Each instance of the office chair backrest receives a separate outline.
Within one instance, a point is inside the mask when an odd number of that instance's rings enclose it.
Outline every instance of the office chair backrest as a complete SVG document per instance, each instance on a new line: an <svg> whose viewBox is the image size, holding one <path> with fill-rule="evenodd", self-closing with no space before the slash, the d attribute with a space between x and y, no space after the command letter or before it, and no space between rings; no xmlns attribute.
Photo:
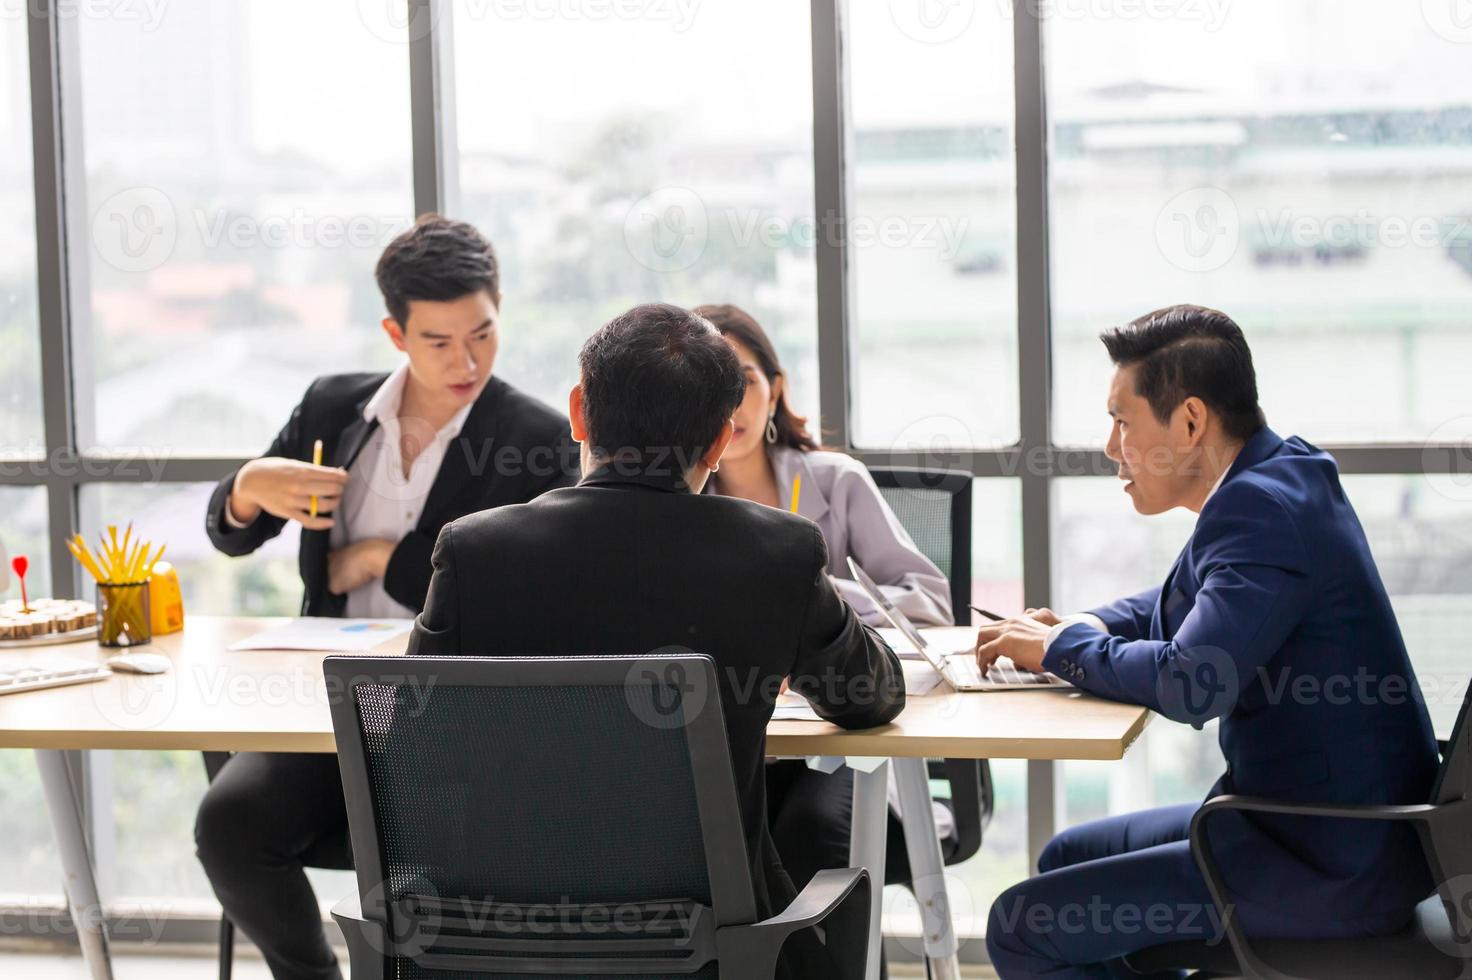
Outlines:
<svg viewBox="0 0 1472 980"><path fill-rule="evenodd" d="M1450 737L1444 746L1441 764L1433 786L1430 803L1434 809L1418 826L1429 868L1452 924L1458 954L1465 959L1472 942L1472 729L1469 725L1469 713L1472 709L1472 687L1465 695Z"/></svg>
<svg viewBox="0 0 1472 980"><path fill-rule="evenodd" d="M934 563L950 582L953 614L958 625L970 625L972 486L972 474L959 471L872 467L870 471L882 495L922 553Z"/></svg>
<svg viewBox="0 0 1472 980"><path fill-rule="evenodd" d="M714 927L755 922L756 912L713 662L708 657L686 654L646 658L329 657L325 665L342 772L363 916L385 923L404 977L426 970L568 972L713 976Z"/></svg>
<svg viewBox="0 0 1472 980"><path fill-rule="evenodd" d="M1433 789L1431 803L1445 803L1472 798L1472 729L1469 725L1469 709L1472 705L1472 685L1469 685L1444 752L1440 768Z"/></svg>

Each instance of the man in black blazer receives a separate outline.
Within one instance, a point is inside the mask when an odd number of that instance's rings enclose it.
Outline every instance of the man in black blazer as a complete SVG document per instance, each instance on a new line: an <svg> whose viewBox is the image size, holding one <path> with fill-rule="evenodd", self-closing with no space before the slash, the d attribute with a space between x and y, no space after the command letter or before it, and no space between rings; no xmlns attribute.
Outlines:
<svg viewBox="0 0 1472 980"><path fill-rule="evenodd" d="M315 380L267 452L220 481L210 501L205 525L216 548L234 557L251 553L293 521L300 523L299 565L304 586L303 613L316 616L410 617L420 612L429 588L433 542L446 522L476 511L524 502L576 480L577 454L565 417L491 374L498 345L500 297L498 263L489 242L466 223L428 215L388 246L375 271L388 311L382 328L406 360L391 374L339 374ZM303 865L351 867L347 821L336 757L322 754L239 753L216 773L196 819L197 853L226 914L261 949L276 980L335 980L341 973L321 927L321 916ZM316 441L322 442L322 464L312 462Z"/></svg>
<svg viewBox="0 0 1472 980"><path fill-rule="evenodd" d="M572 484L576 480L577 448L569 439L567 420L550 407L492 375L470 407L462 429L447 449L415 526L383 550L382 570L371 577L381 579L384 592L413 615L422 608L431 576L430 554L440 529L452 519L476 511L529 500L549 489ZM288 479L301 480L301 493L320 483L319 518L302 520L298 564L304 587L303 616L347 616L347 596L331 588L330 568L336 556L331 546L332 510L341 498L349 471L379 423L363 418L364 408L390 377L386 372L327 375L314 380L265 454L218 482L205 517L208 536L218 550L230 556L249 555L283 530L289 518L265 511L244 527L233 526L226 510L245 469L264 464L291 463ZM315 433L323 442L323 467L311 466Z"/></svg>
<svg viewBox="0 0 1472 980"><path fill-rule="evenodd" d="M759 912L769 915L785 907L796 894L767 829L764 776L765 734L782 678L811 700L820 716L850 729L877 726L894 719L905 703L901 663L880 637L857 619L826 576L827 550L819 528L804 518L745 500L699 493L733 434L731 416L743 397L746 382L732 349L708 321L676 306L636 306L589 338L580 355L581 381L569 396L573 435L581 444L583 478L577 487L555 490L530 503L475 514L446 524L435 546L429 595L409 643L411 655L521 655L640 654L675 645L709 655L715 660ZM783 953L784 974L806 980L831 975L832 967L815 932L790 941Z"/></svg>

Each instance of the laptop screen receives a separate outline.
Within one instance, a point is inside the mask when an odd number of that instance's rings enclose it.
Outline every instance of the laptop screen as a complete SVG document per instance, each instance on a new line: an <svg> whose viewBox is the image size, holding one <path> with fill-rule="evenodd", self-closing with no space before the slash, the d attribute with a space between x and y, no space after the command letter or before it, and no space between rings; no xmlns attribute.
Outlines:
<svg viewBox="0 0 1472 980"><path fill-rule="evenodd" d="M847 562L851 573L864 591L897 630L901 632L916 648L919 653L940 671L944 667L931 653L925 640L914 625L903 612L889 602L873 579L860 567L853 557L849 555Z"/></svg>

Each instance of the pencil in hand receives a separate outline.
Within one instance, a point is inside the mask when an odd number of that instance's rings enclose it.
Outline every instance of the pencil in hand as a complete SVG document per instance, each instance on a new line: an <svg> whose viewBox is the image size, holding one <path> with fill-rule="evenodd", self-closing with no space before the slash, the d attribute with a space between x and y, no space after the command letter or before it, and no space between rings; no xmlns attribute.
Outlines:
<svg viewBox="0 0 1472 980"><path fill-rule="evenodd" d="M313 466L322 466L323 448L323 444L321 439L314 440L313 453ZM316 518L318 513L318 498L315 494L310 497L310 508L309 513L311 518Z"/></svg>
<svg viewBox="0 0 1472 980"><path fill-rule="evenodd" d="M1002 621L1007 618L973 604L968 604L969 608L992 621Z"/></svg>

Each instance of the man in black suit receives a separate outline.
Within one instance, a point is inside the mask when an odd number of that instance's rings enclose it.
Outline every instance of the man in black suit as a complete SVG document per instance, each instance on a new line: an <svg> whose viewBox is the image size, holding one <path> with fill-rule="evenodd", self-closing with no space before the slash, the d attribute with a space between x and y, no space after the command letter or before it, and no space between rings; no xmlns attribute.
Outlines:
<svg viewBox="0 0 1472 980"><path fill-rule="evenodd" d="M581 443L583 478L577 487L555 490L530 503L470 515L446 525L435 546L429 596L410 641L410 654L531 655L640 654L675 645L710 655L716 664L759 912L770 915L796 897L765 823L764 734L782 678L811 700L820 716L850 729L882 725L900 713L905 697L901 665L884 641L856 618L826 576L827 550L819 528L804 518L742 499L699 494L733 435L732 415L744 396L745 378L732 349L708 321L676 306L652 305L635 308L608 323L586 342L580 354L581 381L569 396L573 437ZM832 974L832 964L811 930L783 949L785 974L807 980Z"/></svg>
<svg viewBox="0 0 1472 980"><path fill-rule="evenodd" d="M388 245L375 272L388 312L382 328L406 360L393 373L328 375L314 381L267 452L219 482L205 518L210 539L220 551L233 556L248 555L293 521L301 525L299 564L304 587L303 613L316 616L411 617L422 608L430 584L433 542L446 522L476 511L525 502L576 479L577 454L563 416L491 374L499 342L499 271L493 248L471 225L430 215ZM240 753L216 773L196 821L197 853L226 914L260 947L276 980L335 980L341 974L321 927L319 907L304 872L304 864L351 867L346 816L336 758L321 754ZM321 440L323 465L312 463L316 441Z"/></svg>

